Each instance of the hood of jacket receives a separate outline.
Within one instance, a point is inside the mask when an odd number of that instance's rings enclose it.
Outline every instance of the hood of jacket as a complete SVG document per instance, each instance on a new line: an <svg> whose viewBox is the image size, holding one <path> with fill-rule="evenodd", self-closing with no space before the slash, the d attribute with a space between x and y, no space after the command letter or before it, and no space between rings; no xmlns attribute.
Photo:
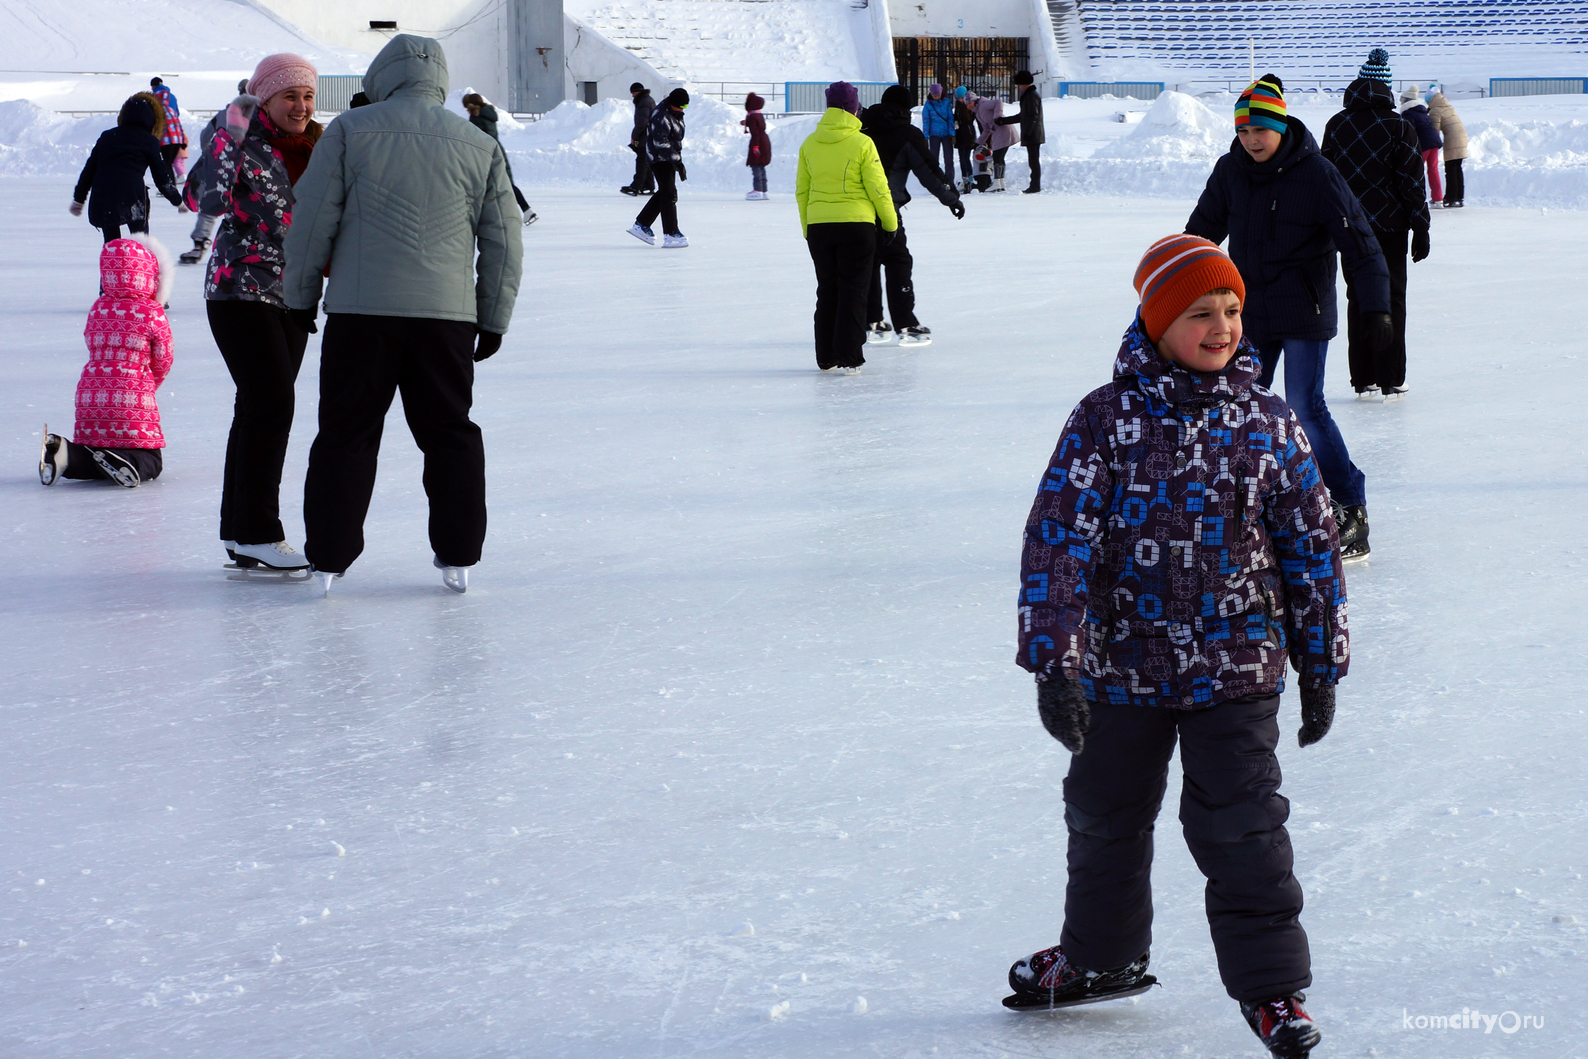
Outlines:
<svg viewBox="0 0 1588 1059"><path fill-rule="evenodd" d="M1275 178L1295 165L1307 160L1311 156L1322 157L1318 144L1311 133L1299 119L1293 116L1287 116L1287 130L1275 155L1263 163L1255 162L1241 144L1237 135L1231 146L1231 152L1249 175L1260 180Z"/></svg>
<svg viewBox="0 0 1588 1059"><path fill-rule="evenodd" d="M116 239L104 244L100 256L101 285L105 297L121 299L165 300L169 297L171 268L170 257L162 245L146 234L136 234L129 238Z"/></svg>
<svg viewBox="0 0 1588 1059"><path fill-rule="evenodd" d="M1427 114L1427 108L1421 99L1414 99L1401 104L1400 111L1403 115L1408 115L1418 111Z"/></svg>
<svg viewBox="0 0 1588 1059"><path fill-rule="evenodd" d="M1349 85L1343 96L1343 110L1379 110L1392 111L1396 110L1395 93L1388 84L1373 78L1358 78Z"/></svg>
<svg viewBox="0 0 1588 1059"><path fill-rule="evenodd" d="M449 76L444 52L438 40L399 33L378 53L363 78L363 88L371 103L382 102L400 93L429 99L438 104L444 103L449 89Z"/></svg>
<svg viewBox="0 0 1588 1059"><path fill-rule="evenodd" d="M1137 388L1171 406L1245 399L1259 376L1261 368L1255 349L1243 335L1236 354L1222 371L1207 373L1191 371L1162 357L1148 336L1144 322L1139 312L1124 336L1115 361L1113 373L1116 380L1132 380Z"/></svg>
<svg viewBox="0 0 1588 1059"><path fill-rule="evenodd" d="M479 106L477 115L480 119L494 124L499 121L499 117L497 109L492 105L488 103Z"/></svg>
<svg viewBox="0 0 1588 1059"><path fill-rule="evenodd" d="M910 112L891 104L879 103L863 110L859 117L864 130L869 134L897 128L903 126L912 125Z"/></svg>
<svg viewBox="0 0 1588 1059"><path fill-rule="evenodd" d="M819 142L829 144L841 142L861 133L861 121L858 117L840 108L828 107L819 121L813 134Z"/></svg>
<svg viewBox="0 0 1588 1059"><path fill-rule="evenodd" d="M117 119L117 126L138 128L149 133L158 140L163 136L166 124L164 107L159 98L150 92L140 92L127 99L122 106Z"/></svg>

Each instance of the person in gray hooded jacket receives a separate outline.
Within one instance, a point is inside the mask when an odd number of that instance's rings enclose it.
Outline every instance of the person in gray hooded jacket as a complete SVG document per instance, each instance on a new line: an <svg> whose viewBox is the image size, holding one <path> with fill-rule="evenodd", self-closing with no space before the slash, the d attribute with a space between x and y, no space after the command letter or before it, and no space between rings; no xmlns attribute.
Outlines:
<svg viewBox="0 0 1588 1059"><path fill-rule="evenodd" d="M480 559L486 527L484 452L480 428L469 419L475 363L496 353L509 324L521 273L521 222L499 143L444 107L449 80L444 53L436 40L399 33L376 56L362 82L371 105L344 112L328 126L295 190L297 203L286 245L285 301L311 333L327 265L330 279L324 302L328 317L321 355L319 433L311 449L304 498L305 553L328 587L360 555L384 419L395 392L401 390L405 416L425 459L424 484L430 503L429 538L447 587L464 592L468 568Z"/></svg>

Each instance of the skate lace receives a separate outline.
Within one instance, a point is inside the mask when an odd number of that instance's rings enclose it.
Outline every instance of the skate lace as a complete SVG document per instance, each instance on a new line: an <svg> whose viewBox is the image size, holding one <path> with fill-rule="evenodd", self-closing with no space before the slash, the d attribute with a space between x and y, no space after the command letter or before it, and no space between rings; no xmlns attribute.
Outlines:
<svg viewBox="0 0 1588 1059"><path fill-rule="evenodd" d="M1298 998L1286 996L1273 999L1262 1004L1265 1026L1265 1036L1276 1028L1293 1023L1310 1024L1310 1018L1300 1005Z"/></svg>

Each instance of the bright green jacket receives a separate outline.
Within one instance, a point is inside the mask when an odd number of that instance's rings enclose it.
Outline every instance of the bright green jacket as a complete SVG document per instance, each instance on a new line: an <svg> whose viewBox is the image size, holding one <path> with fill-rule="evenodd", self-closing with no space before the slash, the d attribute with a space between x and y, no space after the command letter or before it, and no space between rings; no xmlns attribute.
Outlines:
<svg viewBox="0 0 1588 1059"><path fill-rule="evenodd" d="M815 223L881 223L883 230L896 231L900 223L874 141L862 133L859 118L839 108L828 108L813 132L800 147L795 190L803 232Z"/></svg>

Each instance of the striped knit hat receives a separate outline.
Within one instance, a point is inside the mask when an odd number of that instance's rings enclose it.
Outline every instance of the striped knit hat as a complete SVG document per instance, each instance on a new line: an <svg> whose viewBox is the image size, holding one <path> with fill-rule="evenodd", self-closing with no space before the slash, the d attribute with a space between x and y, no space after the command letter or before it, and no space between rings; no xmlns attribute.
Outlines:
<svg viewBox="0 0 1588 1059"><path fill-rule="evenodd" d="M1366 62L1359 69L1359 77L1377 80L1387 84L1392 82L1391 72L1389 64L1390 56L1385 48L1374 48L1370 52Z"/></svg>
<svg viewBox="0 0 1588 1059"><path fill-rule="evenodd" d="M1244 303L1246 295L1243 279L1230 258L1213 243L1205 239L1185 234L1177 234L1159 239L1148 248L1137 269L1133 283L1141 298L1141 315L1151 341L1157 342L1173 322L1195 301L1211 291L1229 288Z"/></svg>
<svg viewBox="0 0 1588 1059"><path fill-rule="evenodd" d="M1282 134L1288 130L1287 111L1282 88L1276 81L1266 76L1253 83L1241 94L1236 103L1234 123L1238 131L1243 126L1253 126L1271 129Z"/></svg>

